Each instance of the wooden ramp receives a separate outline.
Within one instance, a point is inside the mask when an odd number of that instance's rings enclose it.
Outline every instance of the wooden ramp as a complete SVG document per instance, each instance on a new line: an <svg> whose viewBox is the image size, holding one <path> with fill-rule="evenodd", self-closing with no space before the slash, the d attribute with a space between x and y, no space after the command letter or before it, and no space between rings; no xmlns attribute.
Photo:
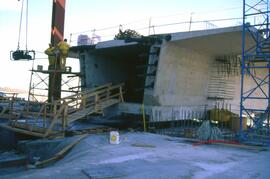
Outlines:
<svg viewBox="0 0 270 179"><path fill-rule="evenodd" d="M40 112L31 118L29 117L24 120L14 120L7 126L1 126L17 132L22 133L29 135L40 137L46 137L64 135L65 131L69 124L80 119L84 118L89 115L96 113L103 114L103 110L109 107L119 103L123 102L123 84L114 85L110 84L107 84L93 89L87 90L77 94L63 98L52 103L44 103L40 110Z"/></svg>
<svg viewBox="0 0 270 179"><path fill-rule="evenodd" d="M95 113L102 113L101 111L104 109L114 105L115 104L119 103L122 101L118 99L111 99L101 102L99 106L100 106L100 110L94 109L96 108L91 107L80 110L68 115L67 120L68 124L75 121L83 118L88 115Z"/></svg>

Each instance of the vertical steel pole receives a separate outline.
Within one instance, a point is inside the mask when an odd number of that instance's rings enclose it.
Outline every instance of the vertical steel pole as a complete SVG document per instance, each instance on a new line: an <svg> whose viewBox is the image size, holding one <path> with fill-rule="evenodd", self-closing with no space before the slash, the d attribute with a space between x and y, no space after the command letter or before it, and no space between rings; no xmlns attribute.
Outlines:
<svg viewBox="0 0 270 179"><path fill-rule="evenodd" d="M245 23L245 0L243 0L243 17L242 34L242 56L241 73L241 89L240 106L240 128L239 132L240 136L240 141L243 136L243 113L244 107L243 103L244 103L243 97L244 93L244 83L245 67L245 28L246 30Z"/></svg>
<svg viewBox="0 0 270 179"><path fill-rule="evenodd" d="M269 135L270 130L269 121L270 123L269 118L269 114L270 110L269 112L270 100L270 62L268 58L268 64L267 62L268 70L268 104L266 109L267 117L267 130ZM269 42L269 0L266 1L267 5L266 3L267 9L267 23L266 32L267 30L266 37L266 38Z"/></svg>

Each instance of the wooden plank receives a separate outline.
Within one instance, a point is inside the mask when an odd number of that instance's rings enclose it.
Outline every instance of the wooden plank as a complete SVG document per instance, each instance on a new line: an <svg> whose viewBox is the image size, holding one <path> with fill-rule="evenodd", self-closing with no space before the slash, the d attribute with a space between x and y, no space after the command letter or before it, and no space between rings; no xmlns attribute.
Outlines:
<svg viewBox="0 0 270 179"><path fill-rule="evenodd" d="M30 131L28 130L17 128L12 127L10 126L4 125L0 125L2 127L12 131L28 135L39 137L44 137L44 134L39 133Z"/></svg>
<svg viewBox="0 0 270 179"><path fill-rule="evenodd" d="M15 167L22 166L26 166L27 162L27 160L26 156L21 156L23 155L17 156L13 156L11 155L5 159L1 159L0 164L0 169L3 168Z"/></svg>
<svg viewBox="0 0 270 179"><path fill-rule="evenodd" d="M106 101L100 103L101 108L104 109L111 106L116 104L120 102L120 100L116 99L110 99Z"/></svg>
<svg viewBox="0 0 270 179"><path fill-rule="evenodd" d="M29 124L25 123L13 123L12 122L11 127L18 128L22 129L36 132L40 133L44 133L46 130L46 128L43 128Z"/></svg>
<svg viewBox="0 0 270 179"><path fill-rule="evenodd" d="M92 108L87 108L76 112L72 114L68 115L67 120L68 123L70 123L80 119L92 113L94 113L94 109L91 107Z"/></svg>
<svg viewBox="0 0 270 179"><path fill-rule="evenodd" d="M49 135L52 131L52 129L54 126L56 122L59 118L61 114L65 108L67 106L63 105L62 105L54 117L50 125L45 134L45 137Z"/></svg>
<svg viewBox="0 0 270 179"><path fill-rule="evenodd" d="M19 117L19 114L0 114L0 118L5 119L9 119L14 120L17 119L15 120L19 119L20 115Z"/></svg>
<svg viewBox="0 0 270 179"><path fill-rule="evenodd" d="M120 93L120 96L121 102L124 102L123 94L123 90L121 85L119 89Z"/></svg>
<svg viewBox="0 0 270 179"><path fill-rule="evenodd" d="M60 102L66 99L74 98L77 99L74 97L80 96L78 95L85 94L95 92L102 89L112 85L112 83L107 83L107 84L91 89L90 89L86 91L80 92L82 93L72 95L58 100L55 102Z"/></svg>
<svg viewBox="0 0 270 179"><path fill-rule="evenodd" d="M25 158L20 158L22 159L11 160L3 162L0 162L0 168L6 168L13 167L26 166L27 162L27 159Z"/></svg>
<svg viewBox="0 0 270 179"><path fill-rule="evenodd" d="M95 110L91 105L91 107L81 110L78 111L74 113L68 115L67 119L68 123L70 123L82 118L97 111L97 107ZM106 101L105 101L101 103L100 103L99 107L100 105L101 110L113 105L117 104L118 102L119 104L119 100L117 99L111 99Z"/></svg>
<svg viewBox="0 0 270 179"><path fill-rule="evenodd" d="M144 144L136 143L131 145L135 147L141 147L150 148L154 148L157 146L150 144Z"/></svg>
<svg viewBox="0 0 270 179"><path fill-rule="evenodd" d="M118 178L122 178L128 175L122 171L116 171L111 167L103 167L101 168L96 168L89 171L88 171L85 169L81 170L81 171L87 178L92 179L107 179ZM128 178L127 176L126 178Z"/></svg>
<svg viewBox="0 0 270 179"><path fill-rule="evenodd" d="M39 162L38 161L35 165L35 167L40 168L45 166L60 159L64 157L67 152L77 144L83 139L87 136L89 135L87 134L83 134L85 135L82 135L76 140L64 148L60 151L53 157L49 159Z"/></svg>
<svg viewBox="0 0 270 179"><path fill-rule="evenodd" d="M101 89L97 91L92 91L88 93L83 93L76 95L76 98L72 97L69 101L66 101L67 104L73 103L77 101L78 103L78 100L83 101L83 99L85 99L93 97L93 98L97 95L100 97L98 98L105 97L106 97L108 92L108 88L104 88L106 89ZM116 85L111 87L109 87L110 92L111 91L120 87L119 86L121 87L122 84L120 85ZM116 94L113 96L120 96L120 93ZM112 98L112 94L110 97ZM64 98L60 100L66 99ZM67 99L70 97L65 98ZM60 103L60 101L57 102Z"/></svg>

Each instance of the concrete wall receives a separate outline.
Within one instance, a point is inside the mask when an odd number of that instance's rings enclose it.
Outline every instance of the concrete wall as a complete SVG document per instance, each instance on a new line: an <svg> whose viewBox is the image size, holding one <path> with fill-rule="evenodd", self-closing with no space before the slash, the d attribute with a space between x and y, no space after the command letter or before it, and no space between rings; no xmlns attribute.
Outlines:
<svg viewBox="0 0 270 179"><path fill-rule="evenodd" d="M226 82L225 83L229 82L233 87L226 92L231 91L228 99L213 99L209 98L209 85L213 69L213 64L217 56L213 54L188 48L185 47L184 42L175 43L173 42L168 42L163 44L160 56L153 97L156 100L151 104L161 106L154 110L156 118L155 120L168 120L163 116L170 116L166 118L172 118L171 115L176 120L184 118L186 114L196 114L195 116L202 114L204 110L214 108L214 106L218 104L220 108L223 107L232 110L234 113L239 114L240 108L241 78L241 67L239 62L237 67L239 71L235 74L223 75L221 83ZM262 109L267 107L267 100L247 100L245 104L246 107L257 108ZM245 75L245 91L255 86L255 82L250 75ZM257 77L263 79L267 73L266 69L256 69L255 72ZM258 87L254 96L259 97L264 97L261 91ZM267 85L264 85L262 88L267 94L268 90L266 89ZM234 55L232 54L224 54L227 55Z"/></svg>
<svg viewBox="0 0 270 179"><path fill-rule="evenodd" d="M144 104L155 106L152 112L162 120L171 116L177 120L183 119L187 116L196 117L201 117L207 108L212 108L217 103L225 103L229 105L235 113L239 113L240 106L240 82L241 74L228 75L222 79L221 83L228 81L233 84L234 88L228 98L224 99L213 99L209 93L209 86L212 77L213 65L218 55L237 55L241 54L241 32L231 33L180 40L165 42L162 45L161 50L159 55L157 71L154 88L149 94L144 90ZM90 51L85 54L85 59L80 69L85 71L85 86L89 88L111 82L114 83L127 82L133 84L127 88L134 97L138 93L135 89L136 73L136 67L139 54L148 52L146 48L138 49L138 46L123 48L119 47L115 48L107 48L110 50L106 52L106 48L98 54ZM254 101L247 101L247 106L262 108L266 106L266 102L261 100ZM245 76L245 86L254 87L254 82L250 76ZM262 79L266 73L266 70L256 70L256 74ZM136 102L140 104L140 100L131 100L127 102ZM258 88L256 94L261 94ZM225 88L221 84L220 88ZM264 90L267 92L265 85Z"/></svg>
<svg viewBox="0 0 270 179"><path fill-rule="evenodd" d="M119 83L124 82L128 79L129 75L129 68L127 68L128 64L127 60L126 62L120 59L113 58L107 57L109 56L96 55L92 53L88 52L86 55L85 66L85 76L86 76L85 80L86 86L87 88L91 88L108 83Z"/></svg>
<svg viewBox="0 0 270 179"><path fill-rule="evenodd" d="M199 106L205 105L209 108L213 107L216 103L222 104L226 104L232 108L234 112L239 113L240 106L241 68L240 64L241 58L238 64L238 74L227 74L220 78L219 90L218 93L222 93L224 90L224 95L217 96L219 97L225 96L225 99L210 99L211 95L209 93L212 77L213 79L212 71L215 70L213 66L217 57L220 56L232 56L241 55L241 31L212 35L205 31L203 36L197 36L191 32L186 34L178 34L184 37L179 39L173 38L175 40L163 44L159 61L158 71L155 88L153 94L154 99L156 99L158 105L165 106L165 108L172 107L183 107L190 106L191 110L192 110ZM246 105L255 108L266 108L266 101L260 100L251 100L246 101ZM245 85L243 85L249 89L255 86L254 80L248 74L245 78ZM263 79L268 72L264 69L256 69L256 76ZM254 42L249 35L246 40L247 47L254 45ZM258 87L254 96L261 97L262 93ZM266 86L262 87L265 92L268 92ZM184 38L187 34L189 38Z"/></svg>
<svg viewBox="0 0 270 179"><path fill-rule="evenodd" d="M130 47L126 47L108 48L93 50L94 49L87 50L82 54L80 56L80 61L82 77L82 81L83 89L91 88L109 83L115 84L124 83L124 100L130 102L142 102L144 85L145 78L144 74L146 73L144 68L136 68L140 65L146 66L147 60L145 57L139 59L139 55L146 53L148 49L143 46L134 46Z"/></svg>
<svg viewBox="0 0 270 179"><path fill-rule="evenodd" d="M154 96L158 101L160 105L205 105L207 102L207 90L209 75L209 71L210 55L202 53L176 45L178 43L168 42L162 46L162 48L159 61L158 70L154 92Z"/></svg>
<svg viewBox="0 0 270 179"><path fill-rule="evenodd" d="M222 103L228 104L234 113L239 113L240 107L241 82L241 66L240 62L237 67L238 71L237 73L224 74L220 74L220 76L222 76L221 84L224 83L226 84L229 80L231 86L232 86L230 90L232 92L228 95L232 97L230 99L218 100L213 100L209 99L208 101L208 105L210 106L217 102ZM267 107L267 100L263 100L261 99L259 100L246 100L244 104L246 108L257 108L262 109ZM251 75L245 75L244 80L244 90L245 92L251 90L251 89L256 87L256 84ZM252 69L251 72L253 75L254 73L257 78L257 83L261 83L259 79L264 79L268 73L266 69ZM257 88L251 96L252 97L265 97L260 89L260 88ZM265 85L261 86L261 88L267 95L268 92L267 85ZM260 65L265 66L265 63ZM241 61L241 57L239 60ZM227 93L229 93L228 90ZM214 58L213 61L215 60ZM222 90L225 91L227 90Z"/></svg>

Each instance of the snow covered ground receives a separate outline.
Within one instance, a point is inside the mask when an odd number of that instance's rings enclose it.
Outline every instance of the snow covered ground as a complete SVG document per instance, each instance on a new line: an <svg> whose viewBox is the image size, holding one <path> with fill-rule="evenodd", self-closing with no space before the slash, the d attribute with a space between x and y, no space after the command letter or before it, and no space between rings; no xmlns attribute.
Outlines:
<svg viewBox="0 0 270 179"><path fill-rule="evenodd" d="M121 143L118 145L109 144L109 134L94 135L90 135L83 140L72 149L63 159L48 167L41 169L33 169L0 176L0 178L40 178L86 178L132 178L136 179L143 178L211 178L215 179L228 178L270 178L270 151L262 151L250 150L214 145L204 145L194 146L183 139L147 133L136 133L120 133Z"/></svg>

